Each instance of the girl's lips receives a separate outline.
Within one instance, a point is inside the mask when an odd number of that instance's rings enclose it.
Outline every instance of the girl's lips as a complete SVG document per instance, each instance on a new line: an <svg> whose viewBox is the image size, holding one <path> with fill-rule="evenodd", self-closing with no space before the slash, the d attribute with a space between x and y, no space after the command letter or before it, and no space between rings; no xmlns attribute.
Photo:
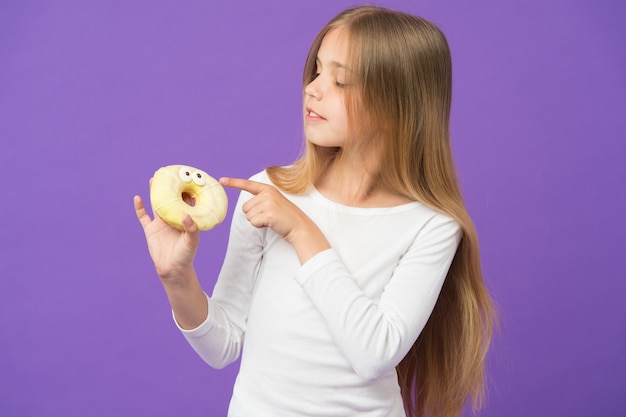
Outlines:
<svg viewBox="0 0 626 417"><path fill-rule="evenodd" d="M307 107L306 109L306 113L305 115L308 120L325 120L325 118L318 114L310 108Z"/></svg>

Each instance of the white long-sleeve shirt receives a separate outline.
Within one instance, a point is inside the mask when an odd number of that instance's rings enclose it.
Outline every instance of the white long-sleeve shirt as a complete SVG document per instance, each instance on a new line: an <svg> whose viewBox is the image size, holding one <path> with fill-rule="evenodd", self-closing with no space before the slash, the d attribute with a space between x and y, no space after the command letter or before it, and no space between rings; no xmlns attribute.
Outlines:
<svg viewBox="0 0 626 417"><path fill-rule="evenodd" d="M411 347L428 320L461 237L459 223L417 202L386 208L355 208L333 203L313 188L305 195L284 194L315 222L329 241L331 249L321 252L301 266L294 248L269 228L257 229L246 220L240 206L252 196L242 191L233 216L229 242L224 264L209 302L209 310L207 320L194 330L181 330L195 351L212 367L221 368L236 360L241 352L241 363L229 409L230 417L349 416L405 416L395 368ZM250 179L270 184L266 173L261 172Z"/></svg>

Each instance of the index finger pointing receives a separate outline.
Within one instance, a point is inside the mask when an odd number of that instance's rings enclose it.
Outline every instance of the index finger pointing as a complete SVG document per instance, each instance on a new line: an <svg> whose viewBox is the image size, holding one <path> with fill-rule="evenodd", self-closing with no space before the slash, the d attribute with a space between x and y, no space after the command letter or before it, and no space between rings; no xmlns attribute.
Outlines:
<svg viewBox="0 0 626 417"><path fill-rule="evenodd" d="M236 178L222 177L219 181L221 185L228 187L246 191L254 195L258 194L268 187L268 185L263 183L258 182L245 179Z"/></svg>

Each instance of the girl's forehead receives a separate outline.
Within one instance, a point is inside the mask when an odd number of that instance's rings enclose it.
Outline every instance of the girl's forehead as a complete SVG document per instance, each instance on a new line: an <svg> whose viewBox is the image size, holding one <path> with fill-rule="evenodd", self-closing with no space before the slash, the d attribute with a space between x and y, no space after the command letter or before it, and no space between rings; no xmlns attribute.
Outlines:
<svg viewBox="0 0 626 417"><path fill-rule="evenodd" d="M346 29L340 27L338 28L333 28L324 36L317 54L317 60L322 63L340 64L337 66L345 67L346 63L348 48L348 34Z"/></svg>

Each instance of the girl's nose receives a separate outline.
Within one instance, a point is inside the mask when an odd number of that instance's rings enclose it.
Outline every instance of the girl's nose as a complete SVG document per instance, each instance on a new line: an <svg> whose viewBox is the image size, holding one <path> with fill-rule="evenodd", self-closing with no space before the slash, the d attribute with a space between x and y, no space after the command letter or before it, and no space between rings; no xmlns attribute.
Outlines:
<svg viewBox="0 0 626 417"><path fill-rule="evenodd" d="M319 83L319 75L318 77L314 79L307 85L306 86L304 91L306 95L314 98L318 100L320 99L322 95L321 90Z"/></svg>

